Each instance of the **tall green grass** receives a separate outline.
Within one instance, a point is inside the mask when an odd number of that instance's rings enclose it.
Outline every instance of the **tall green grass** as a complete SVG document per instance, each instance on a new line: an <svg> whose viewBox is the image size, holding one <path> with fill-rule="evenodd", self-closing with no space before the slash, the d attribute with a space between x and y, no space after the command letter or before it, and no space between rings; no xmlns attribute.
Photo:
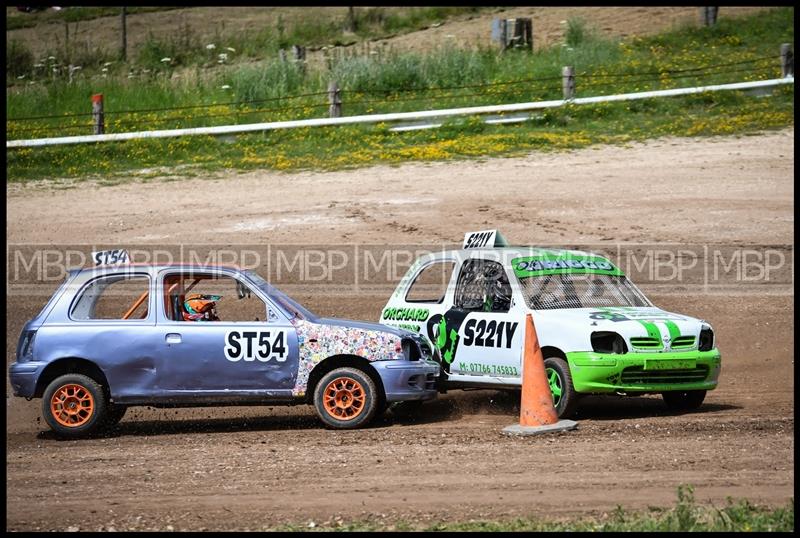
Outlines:
<svg viewBox="0 0 800 538"><path fill-rule="evenodd" d="M326 91L329 81L335 80L345 92L359 93L386 90L392 95L407 95L402 90L476 85L524 79L552 79L523 85L501 87L470 98L477 104L492 102L512 102L520 98L553 98L559 95L561 66L572 65L578 75L577 88L578 96L690 85L694 82L721 82L779 76L778 50L782 42L793 41L793 8L781 8L738 19L722 19L711 29L686 28L650 38L619 41L601 38L587 31L571 47L566 42L536 53L513 51L500 55L492 50L465 50L442 48L424 55L411 53L389 53L341 58L333 62L330 68L310 69L304 74L290 62L282 63L276 58L254 65L231 65L212 70L178 70L159 61L176 56L181 32L177 32L173 47L149 51L151 61L159 64L150 69L135 71L133 75L123 65L113 64L105 77L78 72L72 85L59 78L54 81L45 78L32 84L9 88L5 112L11 118L28 115L30 109L50 115L87 112L90 93L103 93L119 106L107 110L148 108L154 99L163 107L230 101L243 102L256 99ZM773 55L774 60L755 65L765 70L726 74L724 69L711 70L715 75L704 79L680 78L666 85L658 81L608 78L604 80L581 78L583 74L635 73L723 64ZM344 94L345 106L354 112L366 110L350 105L358 98ZM218 43L213 53L204 52L207 61L213 61L225 43ZM191 80L193 91L190 97L181 85L182 80ZM523 90L506 96L500 92L510 90ZM588 86L593 82L608 83L604 86ZM434 102L447 105L441 96Z"/></svg>

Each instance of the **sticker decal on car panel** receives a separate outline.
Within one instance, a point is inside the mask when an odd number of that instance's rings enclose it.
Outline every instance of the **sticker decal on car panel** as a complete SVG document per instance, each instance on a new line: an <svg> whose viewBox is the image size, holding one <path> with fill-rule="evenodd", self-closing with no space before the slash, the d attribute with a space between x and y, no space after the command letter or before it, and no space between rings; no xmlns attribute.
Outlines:
<svg viewBox="0 0 800 538"><path fill-rule="evenodd" d="M427 331L429 339L438 349L442 358L442 367L445 372L450 372L450 368L451 364L454 360L459 341L459 330L464 320L470 312L459 309L449 309L444 315L438 314L431 317L427 323Z"/></svg>

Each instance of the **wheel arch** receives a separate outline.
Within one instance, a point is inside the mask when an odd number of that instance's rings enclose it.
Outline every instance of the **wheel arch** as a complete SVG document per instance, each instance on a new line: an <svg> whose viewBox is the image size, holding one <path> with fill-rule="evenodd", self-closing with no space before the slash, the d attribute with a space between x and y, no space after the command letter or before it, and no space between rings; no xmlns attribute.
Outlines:
<svg viewBox="0 0 800 538"><path fill-rule="evenodd" d="M554 346L543 346L541 349L543 358L556 357L563 359L569 366L569 362L566 354L560 349Z"/></svg>
<svg viewBox="0 0 800 538"><path fill-rule="evenodd" d="M314 393L319 382L325 374L338 368L345 367L349 367L357 369L363 372L370 377L378 390L380 399L379 406L385 402L385 389L380 376L368 360L362 357L348 354L337 354L329 357L317 364L310 374L306 391L306 403L313 404Z"/></svg>
<svg viewBox="0 0 800 538"><path fill-rule="evenodd" d="M37 380L34 397L41 398L46 388L53 380L62 375L73 373L82 374L91 378L102 386L107 398L110 398L110 390L106 376L100 367L95 363L89 360L78 357L65 357L51 362L44 369Z"/></svg>

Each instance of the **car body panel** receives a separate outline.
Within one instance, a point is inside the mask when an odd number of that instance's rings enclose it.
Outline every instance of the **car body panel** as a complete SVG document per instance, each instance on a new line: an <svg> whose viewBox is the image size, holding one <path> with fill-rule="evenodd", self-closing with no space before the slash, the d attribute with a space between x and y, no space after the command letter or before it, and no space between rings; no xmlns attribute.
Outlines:
<svg viewBox="0 0 800 538"><path fill-rule="evenodd" d="M564 357L569 365L576 391L580 393L642 393L678 390L710 390L716 388L721 367L720 350L699 351L700 330L711 325L703 320L663 310L650 304L640 290L627 281L647 304L643 306L618 306L536 309L527 304L518 274L559 274L559 270L625 276L602 256L579 251L520 247L502 247L446 251L429 254L418 258L402 278L381 313L380 322L419 332L439 351L446 378L443 387L520 387L521 381L525 321L527 313L532 315L540 345L547 354ZM467 260L492 260L501 264L510 289L510 304L505 312L486 312L453 307L457 283ZM411 287L426 268L441 262L455 262L441 301L407 301ZM628 351L623 354L594 352L591 333L605 331L621 334ZM575 261L571 266L558 260L583 260L596 265L583 267ZM678 372L690 365L693 372ZM538 260L548 260L547 264L533 264ZM660 370L654 374L657 359Z"/></svg>
<svg viewBox="0 0 800 538"><path fill-rule="evenodd" d="M430 348L423 339L409 332L373 323L316 317L308 312L306 320L291 308L286 296L272 296L263 280L233 267L184 264L164 266L126 264L114 267L101 267L71 272L39 315L25 325L17 347L17 359L9 368L12 388L16 396L33 397L44 388L36 385L46 368L57 361L76 360L87 361L98 367L106 378L112 402L129 405L158 404L183 405L268 401L302 402L306 396L310 373L327 359L336 356L359 357L370 365L382 381L387 401L435 399L437 392L434 386L440 367L432 358ZM264 321L239 321L187 322L167 318L164 277L186 271L234 278L265 303ZM73 319L71 313L84 289L98 277L124 275L148 276L149 286L145 319ZM419 347L415 360L407 360L403 345ZM28 334L34 335L30 346L26 340Z"/></svg>

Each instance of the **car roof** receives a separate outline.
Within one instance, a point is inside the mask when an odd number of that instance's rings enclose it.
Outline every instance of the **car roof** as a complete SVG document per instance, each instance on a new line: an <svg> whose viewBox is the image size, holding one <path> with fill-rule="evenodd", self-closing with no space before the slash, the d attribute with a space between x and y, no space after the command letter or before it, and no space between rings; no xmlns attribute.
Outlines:
<svg viewBox="0 0 800 538"><path fill-rule="evenodd" d="M505 246L501 247L489 247L469 249L457 249L434 252L429 255L436 259L456 255L463 260L470 257L481 257L474 254L499 254L504 258L509 260L513 258L535 256L582 257L589 256L607 259L606 256L589 252L576 250L525 246Z"/></svg>
<svg viewBox="0 0 800 538"><path fill-rule="evenodd" d="M138 263L127 263L115 265L103 265L87 267L76 270L80 272L88 272L101 270L112 271L116 270L120 271L124 271L130 268L141 269L153 269L157 271L172 269L183 269L206 270L226 269L230 270L243 271L240 266L233 264L216 263L212 264L185 263L181 262L157 264L136 262Z"/></svg>

